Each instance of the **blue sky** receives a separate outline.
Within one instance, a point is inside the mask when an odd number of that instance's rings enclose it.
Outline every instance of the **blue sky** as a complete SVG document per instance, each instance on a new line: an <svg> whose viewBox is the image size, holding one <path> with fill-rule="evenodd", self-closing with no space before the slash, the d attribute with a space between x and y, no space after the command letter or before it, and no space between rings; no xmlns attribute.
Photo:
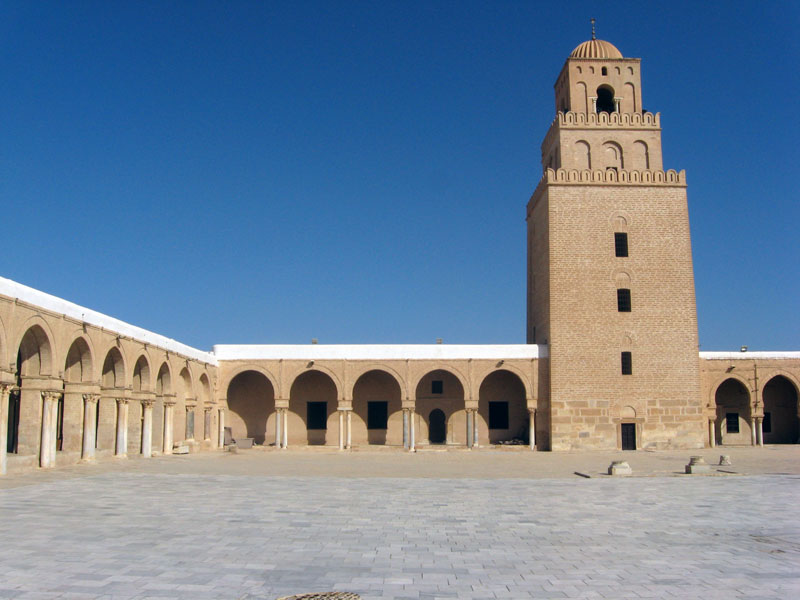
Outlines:
<svg viewBox="0 0 800 600"><path fill-rule="evenodd" d="M589 17L597 17L598 37L612 42L627 56L642 57L644 108L662 113L665 168L687 169L701 349L800 349L800 206L798 202L800 11L798 3L607 2L543 3L521 2L2 2L0 17L0 197L5 210L1 275L201 348L224 343L398 343L521 343L525 341L525 205L541 174L538 149L554 115L553 83L570 50L590 36Z"/></svg>

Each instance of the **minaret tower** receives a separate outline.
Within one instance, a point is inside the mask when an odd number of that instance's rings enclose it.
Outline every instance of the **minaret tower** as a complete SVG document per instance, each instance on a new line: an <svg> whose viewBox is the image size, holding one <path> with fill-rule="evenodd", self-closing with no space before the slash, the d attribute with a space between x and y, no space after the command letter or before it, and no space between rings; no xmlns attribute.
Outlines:
<svg viewBox="0 0 800 600"><path fill-rule="evenodd" d="M547 431L551 449L703 447L704 425L700 397L697 325L685 173L662 169L660 115L643 111L639 58L625 58L613 44L595 38L593 21L592 39L580 44L569 56L555 83L556 116L542 144L543 176L528 204L528 342L547 346L549 358L541 361L541 397L549 397L549 410L543 413L539 429Z"/></svg>

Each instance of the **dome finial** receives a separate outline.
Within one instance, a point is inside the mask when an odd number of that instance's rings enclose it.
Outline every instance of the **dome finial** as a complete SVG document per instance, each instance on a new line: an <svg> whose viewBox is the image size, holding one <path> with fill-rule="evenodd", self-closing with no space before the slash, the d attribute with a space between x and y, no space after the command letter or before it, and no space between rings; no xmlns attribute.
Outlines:
<svg viewBox="0 0 800 600"><path fill-rule="evenodd" d="M596 22L595 18L591 18L592 34L591 40L596 40L595 26L595 22Z"/></svg>

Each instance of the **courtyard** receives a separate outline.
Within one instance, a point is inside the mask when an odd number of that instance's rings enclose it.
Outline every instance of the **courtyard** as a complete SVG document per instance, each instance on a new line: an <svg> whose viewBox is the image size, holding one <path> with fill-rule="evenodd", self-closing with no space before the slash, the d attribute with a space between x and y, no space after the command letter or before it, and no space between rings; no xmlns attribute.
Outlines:
<svg viewBox="0 0 800 600"><path fill-rule="evenodd" d="M389 450L342 453L327 449L267 450L105 461L50 471L32 472L0 477L0 599L228 599L271 600L286 595L319 591L352 591L366 599L505 598L791 598L800 596L800 446L767 446L673 452L541 453L493 450L406 453ZM722 453L731 455L732 466L712 467L710 475L681 475L690 454L702 455L714 466ZM611 459L628 459L635 475L624 478L603 475Z"/></svg>

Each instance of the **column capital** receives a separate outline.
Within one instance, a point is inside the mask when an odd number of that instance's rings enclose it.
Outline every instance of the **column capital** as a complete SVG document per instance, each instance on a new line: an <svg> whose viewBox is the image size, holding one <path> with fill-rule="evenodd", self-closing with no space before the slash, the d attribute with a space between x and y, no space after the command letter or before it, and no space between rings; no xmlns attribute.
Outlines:
<svg viewBox="0 0 800 600"><path fill-rule="evenodd" d="M173 398L164 398L163 401L164 406L172 407L176 405L176 400Z"/></svg>
<svg viewBox="0 0 800 600"><path fill-rule="evenodd" d="M117 403L123 405L128 403L128 399L123 397L117 397L116 400Z"/></svg>
<svg viewBox="0 0 800 600"><path fill-rule="evenodd" d="M527 410L530 414L536 414L537 410L536 408L532 407L528 407Z"/></svg>
<svg viewBox="0 0 800 600"><path fill-rule="evenodd" d="M203 407L204 413L211 413L211 412L213 409L213 407L207 405Z"/></svg>
<svg viewBox="0 0 800 600"><path fill-rule="evenodd" d="M141 399L140 401L141 405L145 408L152 408L154 401L153 399Z"/></svg>
<svg viewBox="0 0 800 600"><path fill-rule="evenodd" d="M82 395L85 402L90 403L97 403L99 400L101 396L99 393L87 393Z"/></svg>
<svg viewBox="0 0 800 600"><path fill-rule="evenodd" d="M43 399L50 401L57 401L61 396L63 392L55 390L43 390L41 393Z"/></svg>
<svg viewBox="0 0 800 600"><path fill-rule="evenodd" d="M9 394L14 387L15 387L13 383L0 383L0 394Z"/></svg>

